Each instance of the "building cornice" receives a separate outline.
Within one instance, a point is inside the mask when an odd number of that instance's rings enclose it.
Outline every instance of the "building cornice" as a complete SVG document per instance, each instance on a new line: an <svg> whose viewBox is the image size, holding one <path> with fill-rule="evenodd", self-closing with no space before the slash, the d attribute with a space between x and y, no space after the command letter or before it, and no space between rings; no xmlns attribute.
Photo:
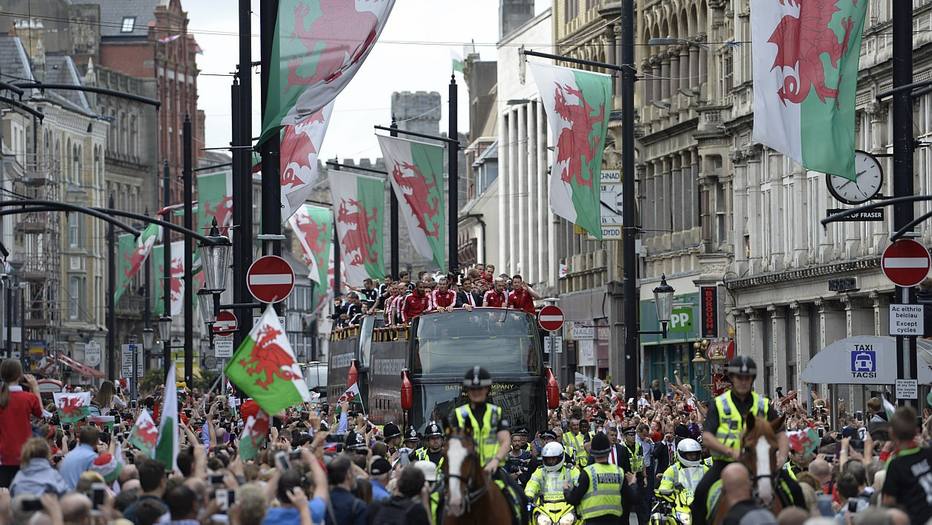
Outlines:
<svg viewBox="0 0 932 525"><path fill-rule="evenodd" d="M810 267L737 279L725 279L724 284L730 290L739 290L761 286L791 282L835 275L843 273L879 268L880 257L870 257L857 260Z"/></svg>

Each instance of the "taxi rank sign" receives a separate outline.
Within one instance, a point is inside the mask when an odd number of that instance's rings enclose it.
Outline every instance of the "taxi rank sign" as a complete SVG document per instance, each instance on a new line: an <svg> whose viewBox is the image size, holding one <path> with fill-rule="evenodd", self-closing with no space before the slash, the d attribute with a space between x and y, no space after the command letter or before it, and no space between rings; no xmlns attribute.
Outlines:
<svg viewBox="0 0 932 525"><path fill-rule="evenodd" d="M873 347L873 344L853 344L850 353L850 369L852 378L869 379L877 378L877 354Z"/></svg>

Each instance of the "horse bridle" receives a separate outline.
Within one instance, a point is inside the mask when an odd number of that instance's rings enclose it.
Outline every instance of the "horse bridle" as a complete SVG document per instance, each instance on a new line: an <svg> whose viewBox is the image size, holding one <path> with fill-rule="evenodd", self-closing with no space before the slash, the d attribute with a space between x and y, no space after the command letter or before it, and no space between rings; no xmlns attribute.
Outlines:
<svg viewBox="0 0 932 525"><path fill-rule="evenodd" d="M472 505L486 494L489 489L489 485L487 484L475 490L470 490L472 483L472 479L465 479L461 474L452 474L447 471L446 478L457 479L466 487L465 502L465 508L464 512L468 513ZM466 440L467 436L449 436L448 441L453 440L457 440L462 442ZM471 452L465 457L475 456L475 452ZM449 491L449 484L445 484L445 488ZM447 465L449 468L449 461Z"/></svg>

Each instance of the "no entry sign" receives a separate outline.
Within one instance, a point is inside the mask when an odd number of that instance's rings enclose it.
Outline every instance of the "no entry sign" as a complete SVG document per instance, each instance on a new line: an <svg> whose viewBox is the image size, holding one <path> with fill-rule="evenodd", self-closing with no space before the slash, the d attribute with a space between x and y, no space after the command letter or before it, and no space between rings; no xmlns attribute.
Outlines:
<svg viewBox="0 0 932 525"><path fill-rule="evenodd" d="M913 287L922 282L928 274L932 262L927 248L917 241L910 239L900 239L886 248L882 256L882 269L887 278L895 284L902 287Z"/></svg>
<svg viewBox="0 0 932 525"><path fill-rule="evenodd" d="M255 260L247 272L247 286L251 294L259 301L265 303L275 303L280 302L287 298L294 288L295 276L293 270L287 261L280 257L272 255L268 255Z"/></svg>
<svg viewBox="0 0 932 525"><path fill-rule="evenodd" d="M550 331L557 331L563 326L564 320L564 315L562 311L558 306L548 305L541 309L538 315L538 321L539 325L543 330Z"/></svg>
<svg viewBox="0 0 932 525"><path fill-rule="evenodd" d="M213 326L214 334L218 336L229 336L234 334L238 326L237 318L233 312L228 310L223 310L218 313L217 318Z"/></svg>

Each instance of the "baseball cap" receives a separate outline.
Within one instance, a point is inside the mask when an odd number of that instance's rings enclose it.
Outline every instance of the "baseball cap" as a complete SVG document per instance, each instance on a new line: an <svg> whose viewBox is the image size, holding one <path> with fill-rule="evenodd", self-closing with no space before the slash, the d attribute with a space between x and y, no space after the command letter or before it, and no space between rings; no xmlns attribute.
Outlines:
<svg viewBox="0 0 932 525"><path fill-rule="evenodd" d="M380 456L375 458L371 465L370 464L369 472L371 475L376 476L386 474L391 471L391 464L383 457Z"/></svg>

